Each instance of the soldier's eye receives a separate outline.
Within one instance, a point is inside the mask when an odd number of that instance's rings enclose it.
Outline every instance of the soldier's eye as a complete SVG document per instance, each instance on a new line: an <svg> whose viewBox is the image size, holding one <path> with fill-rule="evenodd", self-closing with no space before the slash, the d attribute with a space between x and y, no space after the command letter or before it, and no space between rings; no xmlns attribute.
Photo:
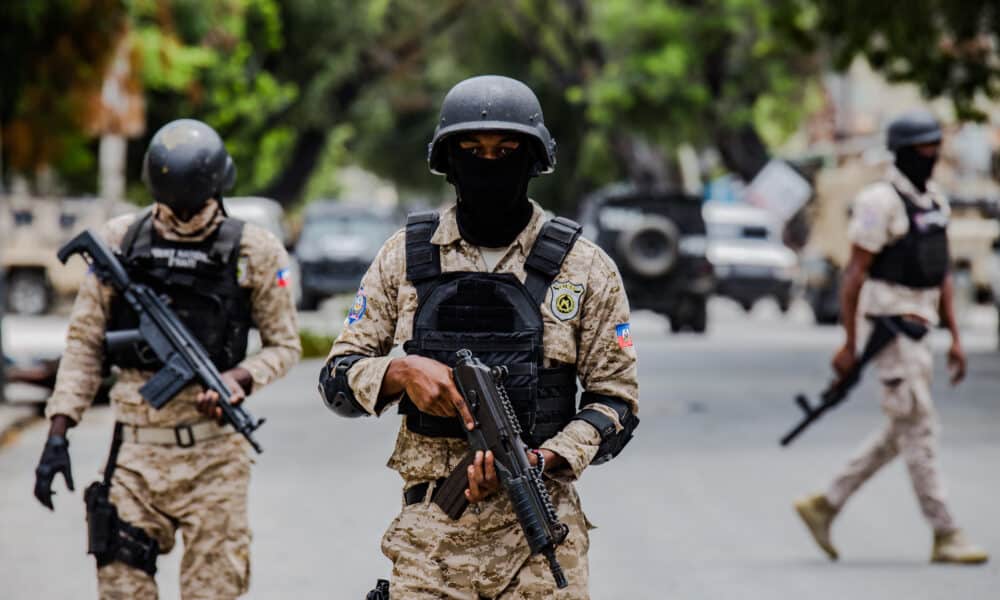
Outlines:
<svg viewBox="0 0 1000 600"><path fill-rule="evenodd" d="M498 153L500 157L504 157L510 154L511 150L510 148L505 147L501 147Z"/></svg>

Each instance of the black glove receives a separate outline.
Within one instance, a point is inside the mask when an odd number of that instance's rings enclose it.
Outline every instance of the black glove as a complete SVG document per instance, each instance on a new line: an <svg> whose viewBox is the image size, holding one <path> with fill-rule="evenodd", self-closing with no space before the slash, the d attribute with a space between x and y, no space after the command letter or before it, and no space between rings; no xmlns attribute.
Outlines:
<svg viewBox="0 0 1000 600"><path fill-rule="evenodd" d="M65 436L59 435L51 435L47 441L35 472L36 476L34 495L42 504L51 510L55 510L51 498L53 494L52 483L56 473L62 473L69 491L75 491L71 470L70 458L68 450L69 443Z"/></svg>

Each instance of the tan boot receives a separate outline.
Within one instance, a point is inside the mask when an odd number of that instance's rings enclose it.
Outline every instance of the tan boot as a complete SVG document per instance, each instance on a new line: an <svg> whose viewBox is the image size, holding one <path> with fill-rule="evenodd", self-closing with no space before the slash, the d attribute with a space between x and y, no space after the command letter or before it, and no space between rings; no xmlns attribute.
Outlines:
<svg viewBox="0 0 1000 600"><path fill-rule="evenodd" d="M799 515L805 523L816 542L831 560L838 560L838 554L832 543L830 536L830 528L837 511L829 502L823 494L816 494L799 499L795 502L794 506Z"/></svg>
<svg viewBox="0 0 1000 600"><path fill-rule="evenodd" d="M931 561L937 563L980 564L988 561L989 557L987 552L968 541L959 529L951 532L943 533L935 532Z"/></svg>

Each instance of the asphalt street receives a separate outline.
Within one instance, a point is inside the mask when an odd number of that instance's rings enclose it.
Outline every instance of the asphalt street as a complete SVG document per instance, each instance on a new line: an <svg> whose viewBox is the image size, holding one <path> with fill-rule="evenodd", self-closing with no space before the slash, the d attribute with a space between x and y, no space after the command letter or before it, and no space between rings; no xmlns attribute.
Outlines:
<svg viewBox="0 0 1000 600"><path fill-rule="evenodd" d="M932 537L920 514L902 465L894 462L855 497L837 522L833 534L843 559L834 565L821 556L790 507L795 496L820 489L859 443L882 423L871 380L864 382L849 401L786 450L776 440L799 416L791 398L798 391L818 392L828 378L828 358L842 337L838 329L814 327L799 306L787 318L766 304L747 317L729 302L712 304L708 336L669 335L664 320L647 312L634 315L633 332L640 359L642 423L633 442L616 461L587 470L579 486L584 508L596 528L591 535L591 590L594 599L919 599L1000 597L1000 557L982 568L928 565ZM379 550L380 536L400 505L399 477L385 467L399 418L344 420L323 409L314 388L319 361L308 361L251 400L251 410L269 420L258 433L266 452L257 458L250 503L254 535L251 598L360 599L391 567ZM31 496L34 467L44 441L44 423L27 428L0 456L0 599L95 599L94 559L86 555L82 489L96 477L108 447L112 418L108 408L95 408L70 435L77 492L66 494L59 480L54 515L39 506ZM1000 376L1000 354L995 353L995 322L970 319L966 343L971 360L969 380L959 388L948 387L942 359L948 339L942 331L933 333L939 372L934 391L944 425L942 462L955 513L971 538L1000 554L1000 526L996 498L1000 492L1000 408L996 391ZM179 548L160 561L161 598L177 598Z"/></svg>

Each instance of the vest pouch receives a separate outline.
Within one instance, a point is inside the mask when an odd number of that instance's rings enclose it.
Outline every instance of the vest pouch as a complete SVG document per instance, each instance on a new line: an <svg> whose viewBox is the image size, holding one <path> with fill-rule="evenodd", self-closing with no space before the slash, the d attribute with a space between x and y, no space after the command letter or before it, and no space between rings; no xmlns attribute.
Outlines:
<svg viewBox="0 0 1000 600"><path fill-rule="evenodd" d="M946 230L942 228L921 238L915 244L915 251L917 258L915 265L919 271L916 278L928 287L935 287L942 283L948 271L950 261L948 243Z"/></svg>
<svg viewBox="0 0 1000 600"><path fill-rule="evenodd" d="M413 339L404 344L406 353L428 357L453 367L457 361L457 350L467 349L488 366L505 366L509 369L507 379L503 382L524 430L528 433L535 422L533 412L537 390L535 385L536 365L541 349L538 345L539 335L533 331L507 332L462 332L430 330L417 332ZM399 406L399 412L407 416L407 426L412 432L433 437L465 437L464 430L456 418L441 418L421 413L409 399L404 397Z"/></svg>
<svg viewBox="0 0 1000 600"><path fill-rule="evenodd" d="M524 440L536 448L560 432L565 425L576 415L577 380L575 368L569 364L552 368L543 368L539 370L535 414L535 425L531 432L531 440Z"/></svg>

